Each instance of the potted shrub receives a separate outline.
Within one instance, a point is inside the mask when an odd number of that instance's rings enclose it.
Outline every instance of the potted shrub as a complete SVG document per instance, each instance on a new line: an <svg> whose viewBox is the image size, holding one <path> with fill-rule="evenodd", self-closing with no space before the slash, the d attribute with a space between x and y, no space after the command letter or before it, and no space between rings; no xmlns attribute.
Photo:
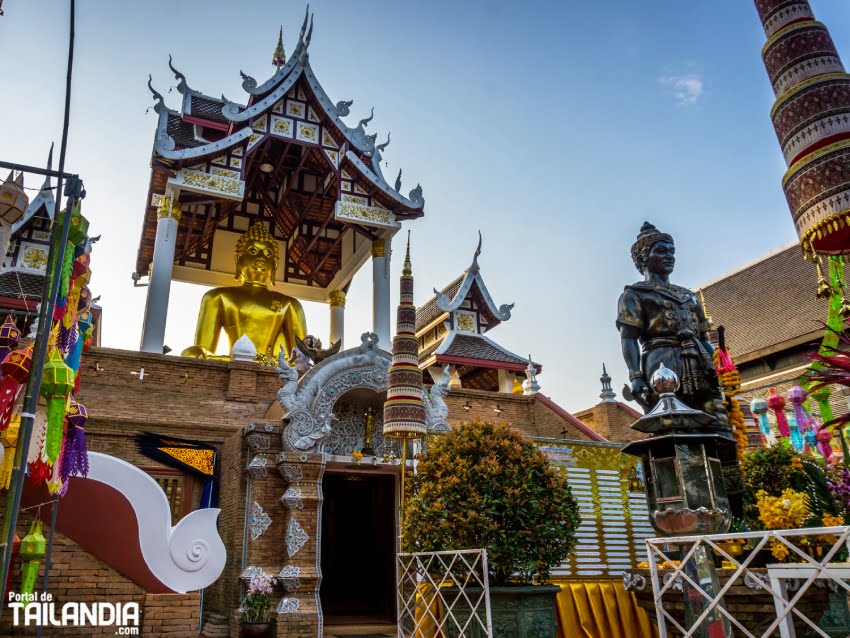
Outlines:
<svg viewBox="0 0 850 638"><path fill-rule="evenodd" d="M269 635L272 604L270 597L272 593L272 579L270 575L263 572L252 575L248 585L248 592L242 603L241 638L262 638Z"/></svg>
<svg viewBox="0 0 850 638"><path fill-rule="evenodd" d="M419 461L406 504L403 538L406 551L415 552L487 548L494 635L542 638L555 635L555 596L560 588L546 585L551 569L565 559L575 544L575 531L580 522L577 505L564 477L533 444L505 425L477 421L459 425L450 433L430 440L428 451Z"/></svg>

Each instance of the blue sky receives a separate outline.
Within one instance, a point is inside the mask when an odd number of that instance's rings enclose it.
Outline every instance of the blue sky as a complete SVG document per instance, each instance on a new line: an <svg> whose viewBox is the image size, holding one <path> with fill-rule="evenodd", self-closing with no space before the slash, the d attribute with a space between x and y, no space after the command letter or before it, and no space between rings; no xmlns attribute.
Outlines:
<svg viewBox="0 0 850 638"><path fill-rule="evenodd" d="M484 236L481 271L497 304L516 302L512 319L489 334L507 348L542 362L541 390L575 412L597 402L601 364L606 361L618 392L627 378L614 321L621 287L637 279L628 250L644 218L676 237L678 257L674 282L695 287L795 239L780 181L784 166L768 115L774 98L759 55L765 37L752 2L684 2L674 0L585 2L411 2L321 0L310 4L316 16L310 62L332 100L354 99L350 121L355 122L375 106L374 132L392 132L385 175L404 169L405 188L423 184L427 216L411 224L417 304L469 266L480 228ZM146 289L131 286L148 181L155 118L146 84L148 72L173 109L180 104L167 64L169 52L194 89L242 101L240 69L262 81L275 70L269 63L281 23L287 52L293 49L305 7L303 2L148 1L144 3L80 0L78 10L72 110L67 168L84 176L92 232L103 236L93 255L93 292L102 295L104 346L137 349ZM60 140L67 40L67 12L50 0L6 0L0 30L4 91L0 106L0 158L43 165L50 142ZM191 343L202 287L174 284L165 342L178 352ZM367 266L356 276L347 300L346 340L351 347L371 325L371 271ZM840 51L850 57L850 3L822 0L811 2L818 18L827 24ZM309 331L327 338L327 306L306 304ZM394 283L401 267L398 250L392 266Z"/></svg>

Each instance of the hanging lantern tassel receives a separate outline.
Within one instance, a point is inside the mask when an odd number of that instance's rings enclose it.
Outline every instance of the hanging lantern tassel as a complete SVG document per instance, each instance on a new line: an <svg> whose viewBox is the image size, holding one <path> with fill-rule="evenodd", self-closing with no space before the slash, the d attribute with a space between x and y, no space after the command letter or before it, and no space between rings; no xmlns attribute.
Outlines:
<svg viewBox="0 0 850 638"><path fill-rule="evenodd" d="M40 562L46 551L46 540L43 535L41 521L37 520L32 523L28 533L21 541L19 553L22 563L22 579L19 591L22 594L33 594L39 570Z"/></svg>
<svg viewBox="0 0 850 638"><path fill-rule="evenodd" d="M0 443L4 449L2 461L0 461L0 489L9 489L13 469L20 424L20 414L17 414L12 417L9 427L0 433Z"/></svg>
<svg viewBox="0 0 850 638"><path fill-rule="evenodd" d="M70 476L87 476L89 465L84 426L87 420L87 411L84 405L77 403L72 397L67 417L68 427L63 447L60 466L60 476L66 485Z"/></svg>
<svg viewBox="0 0 850 638"><path fill-rule="evenodd" d="M63 427L68 398L74 386L74 371L65 364L59 351L54 349L50 354L44 368L40 393L47 400L47 431L44 450L45 456L51 464L57 461L62 445Z"/></svg>
<svg viewBox="0 0 850 638"><path fill-rule="evenodd" d="M850 318L850 301L848 301L846 291L844 287L842 296L840 302L840 307L839 311L842 316L846 318Z"/></svg>
<svg viewBox="0 0 850 638"><path fill-rule="evenodd" d="M824 276L821 263L820 256L815 256L816 269L818 278L816 294L816 298L821 299L828 299L832 295L833 291Z"/></svg>
<svg viewBox="0 0 850 638"><path fill-rule="evenodd" d="M39 405L36 412L33 427L32 442L29 448L27 462L29 467L28 474L30 481L33 485L41 485L46 481L50 474L50 469L43 458L48 424L47 414L45 406Z"/></svg>
<svg viewBox="0 0 850 638"><path fill-rule="evenodd" d="M51 467L50 479L47 482L47 490L50 495L56 495L60 493L63 483L61 476L60 467L62 460L62 451L60 450L59 458L57 460Z"/></svg>
<svg viewBox="0 0 850 638"><path fill-rule="evenodd" d="M790 430L788 422L784 412L785 402L785 398L777 392L776 388L770 388L770 394L767 402L770 409L773 410L780 435L786 439L790 437Z"/></svg>

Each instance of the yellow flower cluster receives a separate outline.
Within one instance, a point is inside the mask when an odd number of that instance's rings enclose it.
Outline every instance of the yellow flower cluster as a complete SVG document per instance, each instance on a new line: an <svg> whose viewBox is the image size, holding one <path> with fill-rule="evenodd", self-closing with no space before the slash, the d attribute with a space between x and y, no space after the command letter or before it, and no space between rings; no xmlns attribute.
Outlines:
<svg viewBox="0 0 850 638"><path fill-rule="evenodd" d="M782 492L781 496L776 497L768 495L766 491L760 490L756 495L759 518L768 529L794 529L802 527L804 522L811 514L804 494L789 488Z"/></svg>
<svg viewBox="0 0 850 638"><path fill-rule="evenodd" d="M681 564L679 560L674 560L672 561L664 561L661 563L657 564L657 569L672 569L679 566ZM649 561L643 561L637 564L637 569L649 569Z"/></svg>
<svg viewBox="0 0 850 638"><path fill-rule="evenodd" d="M843 517L835 515L831 515L825 514L822 518L822 523L824 527L844 526L844 521Z"/></svg>
<svg viewBox="0 0 850 638"><path fill-rule="evenodd" d="M780 561L784 561L787 557L790 552L789 548L783 542L775 538L770 540L770 550L773 557Z"/></svg>

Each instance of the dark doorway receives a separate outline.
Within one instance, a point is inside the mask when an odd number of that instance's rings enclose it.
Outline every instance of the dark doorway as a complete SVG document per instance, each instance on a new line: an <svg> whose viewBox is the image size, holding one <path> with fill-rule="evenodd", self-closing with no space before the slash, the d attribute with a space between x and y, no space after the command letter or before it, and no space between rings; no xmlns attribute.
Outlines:
<svg viewBox="0 0 850 638"><path fill-rule="evenodd" d="M370 622L395 622L395 565L394 477L389 475L343 474L329 473L323 478L323 495L321 553L322 581L320 591L323 612L329 623Z"/></svg>

